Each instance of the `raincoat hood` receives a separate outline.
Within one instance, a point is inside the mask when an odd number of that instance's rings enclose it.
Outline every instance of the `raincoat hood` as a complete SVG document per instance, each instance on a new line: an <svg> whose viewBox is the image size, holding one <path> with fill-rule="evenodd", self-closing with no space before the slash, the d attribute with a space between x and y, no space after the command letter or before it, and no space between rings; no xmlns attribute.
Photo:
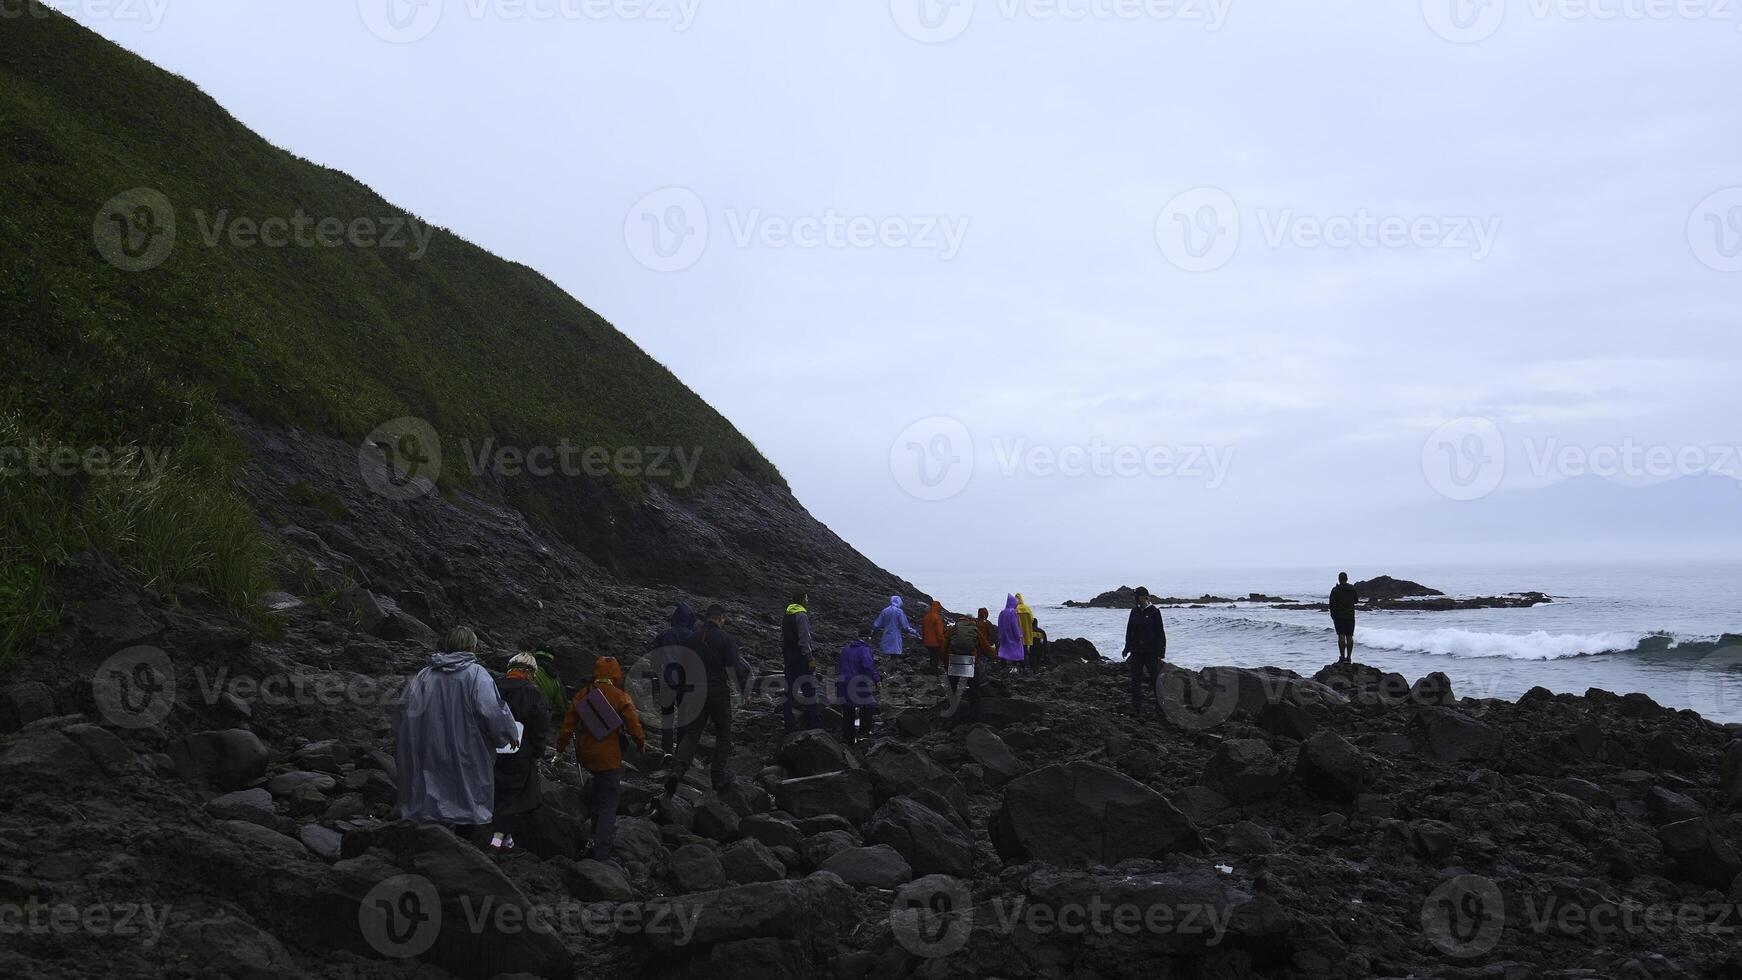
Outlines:
<svg viewBox="0 0 1742 980"><path fill-rule="evenodd" d="M1016 594L1011 594L1007 596L1006 609L1015 610L1018 605L1018 600Z"/></svg>
<svg viewBox="0 0 1742 980"><path fill-rule="evenodd" d="M890 605L898 609L902 608L904 603L902 598L899 596L890 596Z"/></svg>
<svg viewBox="0 0 1742 980"><path fill-rule="evenodd" d="M475 654L467 652L439 652L432 655L429 660L427 666L432 669L444 672L452 672L461 670L478 662Z"/></svg>
<svg viewBox="0 0 1742 980"><path fill-rule="evenodd" d="M796 615L809 612L804 605L798 603L788 604L785 611L787 615Z"/></svg>
<svg viewBox="0 0 1742 980"><path fill-rule="evenodd" d="M987 620L990 611L985 607L981 607L978 611L978 620Z"/></svg>
<svg viewBox="0 0 1742 980"><path fill-rule="evenodd" d="M669 620L671 626L684 630L692 630L697 624L699 616L688 604L679 602Z"/></svg>
<svg viewBox="0 0 1742 980"><path fill-rule="evenodd" d="M595 685L607 683L620 688L623 674L619 661L613 657L607 656L598 656L595 661L593 676Z"/></svg>

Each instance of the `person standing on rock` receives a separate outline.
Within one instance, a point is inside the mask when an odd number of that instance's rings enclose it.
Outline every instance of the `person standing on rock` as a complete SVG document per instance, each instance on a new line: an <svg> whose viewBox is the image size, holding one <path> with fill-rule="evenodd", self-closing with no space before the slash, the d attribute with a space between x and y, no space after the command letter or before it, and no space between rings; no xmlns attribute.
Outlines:
<svg viewBox="0 0 1742 980"><path fill-rule="evenodd" d="M631 740L638 749L646 747L645 733L632 697L622 689L622 665L613 657L599 656L595 660L592 681L577 692L568 709L555 748L560 758L573 738L577 763L590 773L586 803L592 822L591 856L597 860L607 859L613 842L622 783L624 742Z"/></svg>
<svg viewBox="0 0 1742 980"><path fill-rule="evenodd" d="M657 634L650 649L651 692L660 714L659 727L661 750L667 757L673 753L678 733L675 719L691 683L685 676L685 645L700 619L691 606L680 601L668 621L667 627Z"/></svg>
<svg viewBox="0 0 1742 980"><path fill-rule="evenodd" d="M1350 583L1348 573L1343 571L1339 576L1338 584L1334 586L1329 596L1329 609L1337 637L1339 664L1352 663L1353 654L1356 606L1359 598L1356 588Z"/></svg>
<svg viewBox="0 0 1742 980"><path fill-rule="evenodd" d="M668 800L675 795L700 746L705 729L712 726L715 740L710 766L712 784L716 790L724 788L732 779L728 766L732 748L732 688L748 686L751 671L740 655L736 640L725 630L726 612L716 603L704 612L702 625L687 641L704 668L702 710L687 727L680 742L672 768L664 787L664 797Z"/></svg>
<svg viewBox="0 0 1742 980"><path fill-rule="evenodd" d="M1148 589L1140 587L1136 590L1134 606L1128 618L1125 642L1121 656L1130 661L1130 687L1133 717L1140 716L1146 687L1153 697L1160 675L1160 667L1165 658L1167 641L1160 609L1153 605Z"/></svg>
<svg viewBox="0 0 1742 980"><path fill-rule="evenodd" d="M841 651L839 672L836 683L837 702L842 718L842 742L850 746L856 742L861 726L866 736L871 733L876 705L877 685L882 681L867 632L846 645Z"/></svg>
<svg viewBox="0 0 1742 980"><path fill-rule="evenodd" d="M524 816L543 804L539 764L550 738L552 708L534 680L539 667L535 653L519 653L510 662L508 672L498 684L498 692L522 727L520 746L514 753L496 755L494 813L490 848L492 855L505 856L515 849L514 833Z"/></svg>
<svg viewBox="0 0 1742 980"><path fill-rule="evenodd" d="M960 721L959 685L966 678L969 709L966 721L970 724L978 723L981 705L980 671L994 654L991 625L987 620L988 610L981 608L978 619L961 618L950 631L948 645L949 667L949 687L954 704L950 712L952 724Z"/></svg>
<svg viewBox="0 0 1742 980"><path fill-rule="evenodd" d="M931 670L933 674L942 674L945 669L945 650L947 640L942 603L934 599L922 621L922 642L931 658Z"/></svg>
<svg viewBox="0 0 1742 980"><path fill-rule="evenodd" d="M786 609L782 624L782 646L785 681L783 704L784 730L789 733L799 730L794 721L794 704L802 706L803 730L822 728L819 711L819 687L815 672L809 615L807 608L808 596L801 592L794 595Z"/></svg>
<svg viewBox="0 0 1742 980"><path fill-rule="evenodd" d="M879 649L883 655L903 655L903 635L919 636L918 632L911 624L903 609L903 599L899 596L891 596L889 605L879 614L872 626L872 631L879 635Z"/></svg>
<svg viewBox="0 0 1742 980"><path fill-rule="evenodd" d="M411 679L400 699L394 720L395 752L401 816L409 820L450 825L460 837L469 839L474 828L491 822L494 810L497 749L506 746L520 747L520 737L512 711L499 694L491 674L477 662L478 637L472 629L461 626L452 630L425 667Z"/></svg>
<svg viewBox="0 0 1742 980"><path fill-rule="evenodd" d="M1037 619L1032 619L1029 630L1030 638L1028 654L1033 670L1037 672L1047 667L1049 637Z"/></svg>
<svg viewBox="0 0 1742 980"><path fill-rule="evenodd" d="M1025 669L1032 669L1033 665L1029 661L1035 638L1035 621L1032 609L1027 603L1022 593L1016 593L1018 621L1025 655L1024 661Z"/></svg>
<svg viewBox="0 0 1742 980"><path fill-rule="evenodd" d="M1026 654L1019 610L1019 600L1015 594L1009 594L1006 607L1001 611L998 622L998 640L997 657L1014 668L1026 671Z"/></svg>

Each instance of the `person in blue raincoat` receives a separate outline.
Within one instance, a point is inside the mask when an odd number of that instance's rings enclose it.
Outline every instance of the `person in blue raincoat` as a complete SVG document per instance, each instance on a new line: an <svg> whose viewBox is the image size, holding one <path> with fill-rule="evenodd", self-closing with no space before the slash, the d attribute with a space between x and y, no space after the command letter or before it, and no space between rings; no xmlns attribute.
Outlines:
<svg viewBox="0 0 1742 980"><path fill-rule="evenodd" d="M878 616L870 628L879 638L879 651L886 655L903 655L903 634L916 636L920 633L914 628L903 610L903 599L899 596L890 596L890 603Z"/></svg>
<svg viewBox="0 0 1742 980"><path fill-rule="evenodd" d="M494 677L477 662L478 637L469 627L457 627L407 686L399 702L394 721L395 749L401 815L408 820L449 825L466 837L475 826L491 823L493 816L497 749L520 744L514 714L500 695Z"/></svg>

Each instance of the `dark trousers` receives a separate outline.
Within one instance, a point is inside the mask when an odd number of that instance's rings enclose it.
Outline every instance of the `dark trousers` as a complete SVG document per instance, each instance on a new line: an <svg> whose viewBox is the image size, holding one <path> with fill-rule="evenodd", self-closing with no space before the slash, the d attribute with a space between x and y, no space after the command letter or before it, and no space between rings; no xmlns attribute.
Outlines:
<svg viewBox="0 0 1742 980"><path fill-rule="evenodd" d="M525 813L519 813L507 814L499 813L494 816L491 828L493 833L499 833L511 838L517 829L521 826L526 815Z"/></svg>
<svg viewBox="0 0 1742 980"><path fill-rule="evenodd" d="M593 772L587 794L587 806L593 822L591 858L604 861L609 855L614 838L621 792L622 769Z"/></svg>
<svg viewBox="0 0 1742 980"><path fill-rule="evenodd" d="M668 755L673 753L677 738L675 719L677 709L675 706L671 708L660 708L660 718L658 724L660 732L660 743L662 752Z"/></svg>
<svg viewBox="0 0 1742 980"><path fill-rule="evenodd" d="M789 655L785 667L785 692L783 702L783 719L785 730L789 732L795 731L794 706L802 707L803 729L814 729L822 727L819 712L819 687L813 668L802 658Z"/></svg>
<svg viewBox="0 0 1742 980"><path fill-rule="evenodd" d="M1157 686L1160 676L1161 656L1152 654L1133 654L1130 658L1130 687L1133 713L1139 713L1146 698L1152 703L1156 703L1158 697Z"/></svg>
<svg viewBox="0 0 1742 980"><path fill-rule="evenodd" d="M941 673L945 668L945 657L944 648L940 646L927 646L926 649L930 657L931 670L933 674Z"/></svg>
<svg viewBox="0 0 1742 980"><path fill-rule="evenodd" d="M728 763L732 749L732 709L729 691L721 690L718 695L711 693L706 698L703 710L685 731L677 750L672 770L672 781L679 781L686 773L699 749L704 729L711 724L716 742L710 761L711 780L715 786L723 784L729 777Z"/></svg>
<svg viewBox="0 0 1742 980"><path fill-rule="evenodd" d="M874 705L855 706L843 703L840 707L842 718L842 742L849 746L856 742L860 724L868 734L872 726L875 709Z"/></svg>
<svg viewBox="0 0 1742 980"><path fill-rule="evenodd" d="M967 696L969 708L967 720L970 724L975 723L979 720L981 705L981 694L978 674L972 677L966 678ZM949 686L953 697L957 695L962 678L957 676L949 676ZM960 700L952 711L952 720L956 719L960 713Z"/></svg>

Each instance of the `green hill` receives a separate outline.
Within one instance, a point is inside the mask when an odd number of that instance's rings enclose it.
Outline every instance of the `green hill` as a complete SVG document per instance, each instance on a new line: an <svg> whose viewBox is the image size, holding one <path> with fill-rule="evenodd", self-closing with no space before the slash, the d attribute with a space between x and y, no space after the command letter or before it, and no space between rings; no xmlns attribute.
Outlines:
<svg viewBox="0 0 1742 980"><path fill-rule="evenodd" d="M737 472L782 487L779 473L731 424L611 325L529 268L499 259L445 230L430 229L353 179L267 144L194 87L58 15L9 18L0 32L0 176L8 206L0 211L0 303L7 382L0 400L0 447L131 447L171 455L170 469L158 484L99 475L48 477L5 466L0 547L0 657L40 618L44 574L63 554L91 545L109 551L159 589L195 581L244 607L259 588L262 544L232 485L239 449L226 434L225 405L256 417L354 439L404 415L425 419L447 440L534 445L705 447L690 493ZM624 502L639 498L640 477L618 475L605 480ZM450 465L442 481L464 483L470 475ZM277 245L264 244L249 232L257 224Z"/></svg>

